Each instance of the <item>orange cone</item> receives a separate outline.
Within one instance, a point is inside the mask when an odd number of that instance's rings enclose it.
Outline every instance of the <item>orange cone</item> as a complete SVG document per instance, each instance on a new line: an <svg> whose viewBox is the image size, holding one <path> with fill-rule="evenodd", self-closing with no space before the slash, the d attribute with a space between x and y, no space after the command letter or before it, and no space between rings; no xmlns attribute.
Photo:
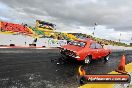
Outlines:
<svg viewBox="0 0 132 88"><path fill-rule="evenodd" d="M124 74L128 73L125 71L125 62L126 58L125 55L123 55L120 62L118 66L118 70L117 68L116 72Z"/></svg>

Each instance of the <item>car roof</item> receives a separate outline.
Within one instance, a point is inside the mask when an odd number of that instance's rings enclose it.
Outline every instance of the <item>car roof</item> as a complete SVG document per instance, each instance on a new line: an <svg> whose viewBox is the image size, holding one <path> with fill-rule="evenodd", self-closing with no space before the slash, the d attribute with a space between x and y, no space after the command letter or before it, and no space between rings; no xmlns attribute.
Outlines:
<svg viewBox="0 0 132 88"><path fill-rule="evenodd" d="M90 38L86 38L88 39L83 40L85 39L80 39L76 41L85 42L91 42L89 43L94 42L96 42Z"/></svg>

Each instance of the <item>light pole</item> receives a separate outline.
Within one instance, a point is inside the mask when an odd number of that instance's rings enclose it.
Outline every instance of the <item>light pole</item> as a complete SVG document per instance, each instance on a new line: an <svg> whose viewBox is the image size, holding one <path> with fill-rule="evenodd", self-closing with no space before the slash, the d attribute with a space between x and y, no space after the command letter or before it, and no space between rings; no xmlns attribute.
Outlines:
<svg viewBox="0 0 132 88"><path fill-rule="evenodd" d="M131 36L131 41L132 41L132 36ZM132 35L132 34L131 34Z"/></svg>
<svg viewBox="0 0 132 88"><path fill-rule="evenodd" d="M121 42L121 34L120 32L119 42Z"/></svg>
<svg viewBox="0 0 132 88"><path fill-rule="evenodd" d="M94 37L95 33L97 23L94 23L94 29L92 34L93 34Z"/></svg>
<svg viewBox="0 0 132 88"><path fill-rule="evenodd" d="M130 46L132 46L132 34L130 34Z"/></svg>

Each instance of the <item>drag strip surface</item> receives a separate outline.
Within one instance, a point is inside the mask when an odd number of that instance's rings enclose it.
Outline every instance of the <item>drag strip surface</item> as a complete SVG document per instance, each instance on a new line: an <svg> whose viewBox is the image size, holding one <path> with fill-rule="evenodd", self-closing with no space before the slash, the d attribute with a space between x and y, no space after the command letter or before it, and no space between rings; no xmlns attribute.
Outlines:
<svg viewBox="0 0 132 88"><path fill-rule="evenodd" d="M75 61L64 61L60 59L60 57L59 50L57 49L0 49L0 87L5 88L76 88L79 86L76 77L78 72L77 71L79 66L83 64ZM127 55L126 56L126 63L128 63L132 62L132 51L121 51L117 52L113 52L110 56L110 59L106 64L103 59L95 61L90 64L86 66L87 65L84 66L87 73L88 74L102 74L110 72L116 69L122 55L123 54Z"/></svg>

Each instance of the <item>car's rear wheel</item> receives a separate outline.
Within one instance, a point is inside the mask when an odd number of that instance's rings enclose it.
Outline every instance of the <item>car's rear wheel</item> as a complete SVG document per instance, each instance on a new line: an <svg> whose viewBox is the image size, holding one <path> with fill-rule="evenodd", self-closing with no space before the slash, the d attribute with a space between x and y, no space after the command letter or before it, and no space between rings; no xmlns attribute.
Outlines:
<svg viewBox="0 0 132 88"><path fill-rule="evenodd" d="M109 59L109 55L108 54L105 58L104 56L104 61L106 61L106 63Z"/></svg>
<svg viewBox="0 0 132 88"><path fill-rule="evenodd" d="M92 59L90 56L87 56L84 61L85 64L90 64Z"/></svg>

